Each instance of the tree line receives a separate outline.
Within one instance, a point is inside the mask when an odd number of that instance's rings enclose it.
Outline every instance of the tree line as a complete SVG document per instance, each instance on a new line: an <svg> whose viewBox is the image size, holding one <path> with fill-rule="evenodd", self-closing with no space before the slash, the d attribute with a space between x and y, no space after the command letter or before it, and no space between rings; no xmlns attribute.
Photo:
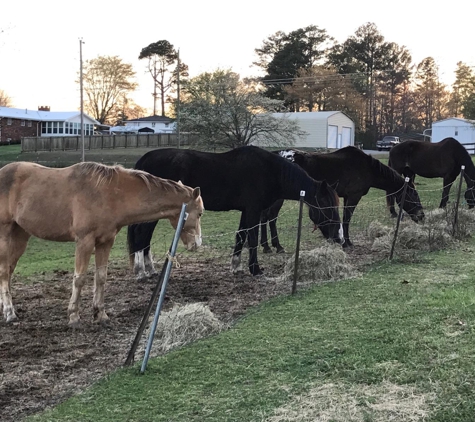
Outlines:
<svg viewBox="0 0 475 422"><path fill-rule="evenodd" d="M257 138L275 145L284 140L288 145L303 134L290 119L274 119L270 113L281 111L291 112L336 110L344 112L354 120L356 127L355 140L370 145L385 134L420 134L435 121L449 117L475 118L475 76L473 68L459 61L455 71L455 81L450 88L441 82L437 64L431 56L414 65L408 48L386 40L374 23L366 23L358 28L355 33L342 43L337 43L325 30L313 25L286 33L279 31L265 39L255 51L256 57L254 64L264 75L244 79L230 69L218 69L190 78L188 66L181 60L179 53L168 40L160 40L142 48L138 56L145 66L153 82L153 114L178 118L180 130L198 133L200 141L214 147L220 146L235 147L248 144ZM146 116L147 110L130 100L130 94L136 89L135 72L131 64L125 63L117 56L100 56L85 62L83 70L83 85L86 96L85 111L101 123L115 125L125 120ZM10 105L9 97L0 89L0 105Z"/></svg>

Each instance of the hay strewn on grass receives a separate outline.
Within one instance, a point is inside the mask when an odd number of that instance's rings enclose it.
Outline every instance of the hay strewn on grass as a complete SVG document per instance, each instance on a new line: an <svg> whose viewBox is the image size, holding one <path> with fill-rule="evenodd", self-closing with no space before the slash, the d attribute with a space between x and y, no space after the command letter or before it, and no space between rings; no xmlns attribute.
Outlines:
<svg viewBox="0 0 475 422"><path fill-rule="evenodd" d="M156 356L164 354L171 350L185 345L217 333L226 328L226 325L216 318L207 305L200 303L192 303L194 304L180 305L176 304L170 311L161 313L158 322L151 355ZM150 326L146 334L147 341L150 333ZM150 318L151 323L153 320L153 314Z"/></svg>
<svg viewBox="0 0 475 422"><path fill-rule="evenodd" d="M349 262L346 254L340 245L330 244L308 251L300 251L299 258L297 282L309 283L323 281L337 280L357 277L359 274ZM294 276L295 262L295 255L285 263L284 276L284 280L292 280Z"/></svg>
<svg viewBox="0 0 475 422"><path fill-rule="evenodd" d="M307 394L299 396L286 405L278 408L273 416L265 420L265 422L360 422L366 421L383 422L397 421L416 422L427 418L428 414L429 403L434 399L433 395L417 393L414 387L398 385L386 382L376 385L327 384L311 389Z"/></svg>
<svg viewBox="0 0 475 422"><path fill-rule="evenodd" d="M457 224L454 236L452 236L453 230L454 210L436 209L425 213L427 214L423 223L415 223L406 218L400 225L396 245L396 251L413 250L430 251L439 250L445 248L458 239L462 239L472 235L475 230L475 211L459 209ZM375 223L373 228L368 228L368 235L374 239L372 250L376 252L389 252L391 248L394 237L395 228L381 227L379 223ZM375 234L371 235L370 233L381 233L386 232L387 234L380 236Z"/></svg>

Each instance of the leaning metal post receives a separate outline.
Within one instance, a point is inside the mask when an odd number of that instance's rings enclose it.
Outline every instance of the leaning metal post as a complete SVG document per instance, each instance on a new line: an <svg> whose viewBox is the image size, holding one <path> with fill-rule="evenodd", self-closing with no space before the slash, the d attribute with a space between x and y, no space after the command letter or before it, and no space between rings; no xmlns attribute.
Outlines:
<svg viewBox="0 0 475 422"><path fill-rule="evenodd" d="M409 180L410 180L408 176L407 178L406 176L402 195L400 206L397 222L390 254L389 260L392 260L395 246L397 238L400 222L402 218L403 208Z"/></svg>
<svg viewBox="0 0 475 422"><path fill-rule="evenodd" d="M465 166L463 165L461 166L460 179L458 188L457 197L455 211L453 225L452 232L452 236L454 236L457 228L458 222L458 211L460 200L462 184L462 182L464 175Z"/></svg>
<svg viewBox="0 0 475 422"><path fill-rule="evenodd" d="M188 216L186 212L186 204L183 204L180 215L179 220L172 244L170 254L170 258L167 263L159 299L157 305L155 314L146 349L140 372L143 374L146 368L158 322L159 317L165 296L167 285L176 251L179 239L184 223Z"/></svg>
<svg viewBox="0 0 475 422"><path fill-rule="evenodd" d="M297 278L298 272L299 253L300 245L301 231L302 221L303 207L304 201L305 191L302 190L300 193L300 200L298 226L297 239L295 256L294 271L294 275L292 289L292 294L296 293Z"/></svg>

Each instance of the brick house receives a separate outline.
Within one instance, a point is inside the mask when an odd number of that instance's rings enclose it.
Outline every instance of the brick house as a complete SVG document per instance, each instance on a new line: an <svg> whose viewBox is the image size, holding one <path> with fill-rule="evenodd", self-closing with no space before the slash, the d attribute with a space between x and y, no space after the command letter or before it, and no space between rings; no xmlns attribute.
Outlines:
<svg viewBox="0 0 475 422"><path fill-rule="evenodd" d="M0 107L0 144L19 143L23 137L59 136L76 135L81 134L80 126L81 120L80 112L76 111L72 112L53 112L49 111L49 107L41 107L37 110L20 109L7 107ZM94 126L100 123L86 114L83 115L84 135L92 135L94 132Z"/></svg>

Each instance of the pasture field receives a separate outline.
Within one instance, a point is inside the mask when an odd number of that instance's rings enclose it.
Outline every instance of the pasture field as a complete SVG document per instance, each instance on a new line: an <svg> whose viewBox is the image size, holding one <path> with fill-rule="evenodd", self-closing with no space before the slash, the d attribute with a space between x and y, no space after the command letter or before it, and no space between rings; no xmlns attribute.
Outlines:
<svg viewBox="0 0 475 422"><path fill-rule="evenodd" d="M124 359L151 291L152 284L137 285L127 268L126 230L120 231L112 252L109 281L105 294L106 311L110 309L113 322L111 330L97 330L88 320L90 293L85 292L83 300L84 333L72 333L67 330L66 311L74 262L74 245L32 239L17 268L12 286L14 303L18 303L20 323L12 328L0 323L0 408L9 410L0 419L43 421L348 421L473 421L475 403L472 392L475 381L474 335L471 328L475 321L474 262L475 240L470 239L453 248L431 253L419 252L411 262L396 259L389 263L386 256L373 254L364 239L365 230L373 220L392 227L395 222L388 217L383 192L372 188L357 207L350 229L356 244L348 256L363 274L358 278L329 283L319 283L290 297L290 285L277 286L274 277L282 273L284 261L291 259L295 244L298 203L287 201L277 222L282 243L287 251L283 256L258 254L267 276L256 280L245 273L240 276L230 276L229 263L239 216L236 212L217 213L205 212L202 223L204 246L197 254L188 253L180 246L178 255L183 267L174 269L166 304L205 301L218 316L232 322L231 329L149 361L145 376L138 375L138 367L118 369ZM440 200L442 181L418 178L416 186L426 209L436 208ZM157 260L162 263L172 237L169 222L161 221L155 233L151 247ZM305 214L301 251L323 244L321 234L311 232L312 226ZM40 414L43 407L57 404L79 391L83 392ZM55 302L48 303L47 294L53 294ZM452 201L456 191L457 181L452 190Z"/></svg>

